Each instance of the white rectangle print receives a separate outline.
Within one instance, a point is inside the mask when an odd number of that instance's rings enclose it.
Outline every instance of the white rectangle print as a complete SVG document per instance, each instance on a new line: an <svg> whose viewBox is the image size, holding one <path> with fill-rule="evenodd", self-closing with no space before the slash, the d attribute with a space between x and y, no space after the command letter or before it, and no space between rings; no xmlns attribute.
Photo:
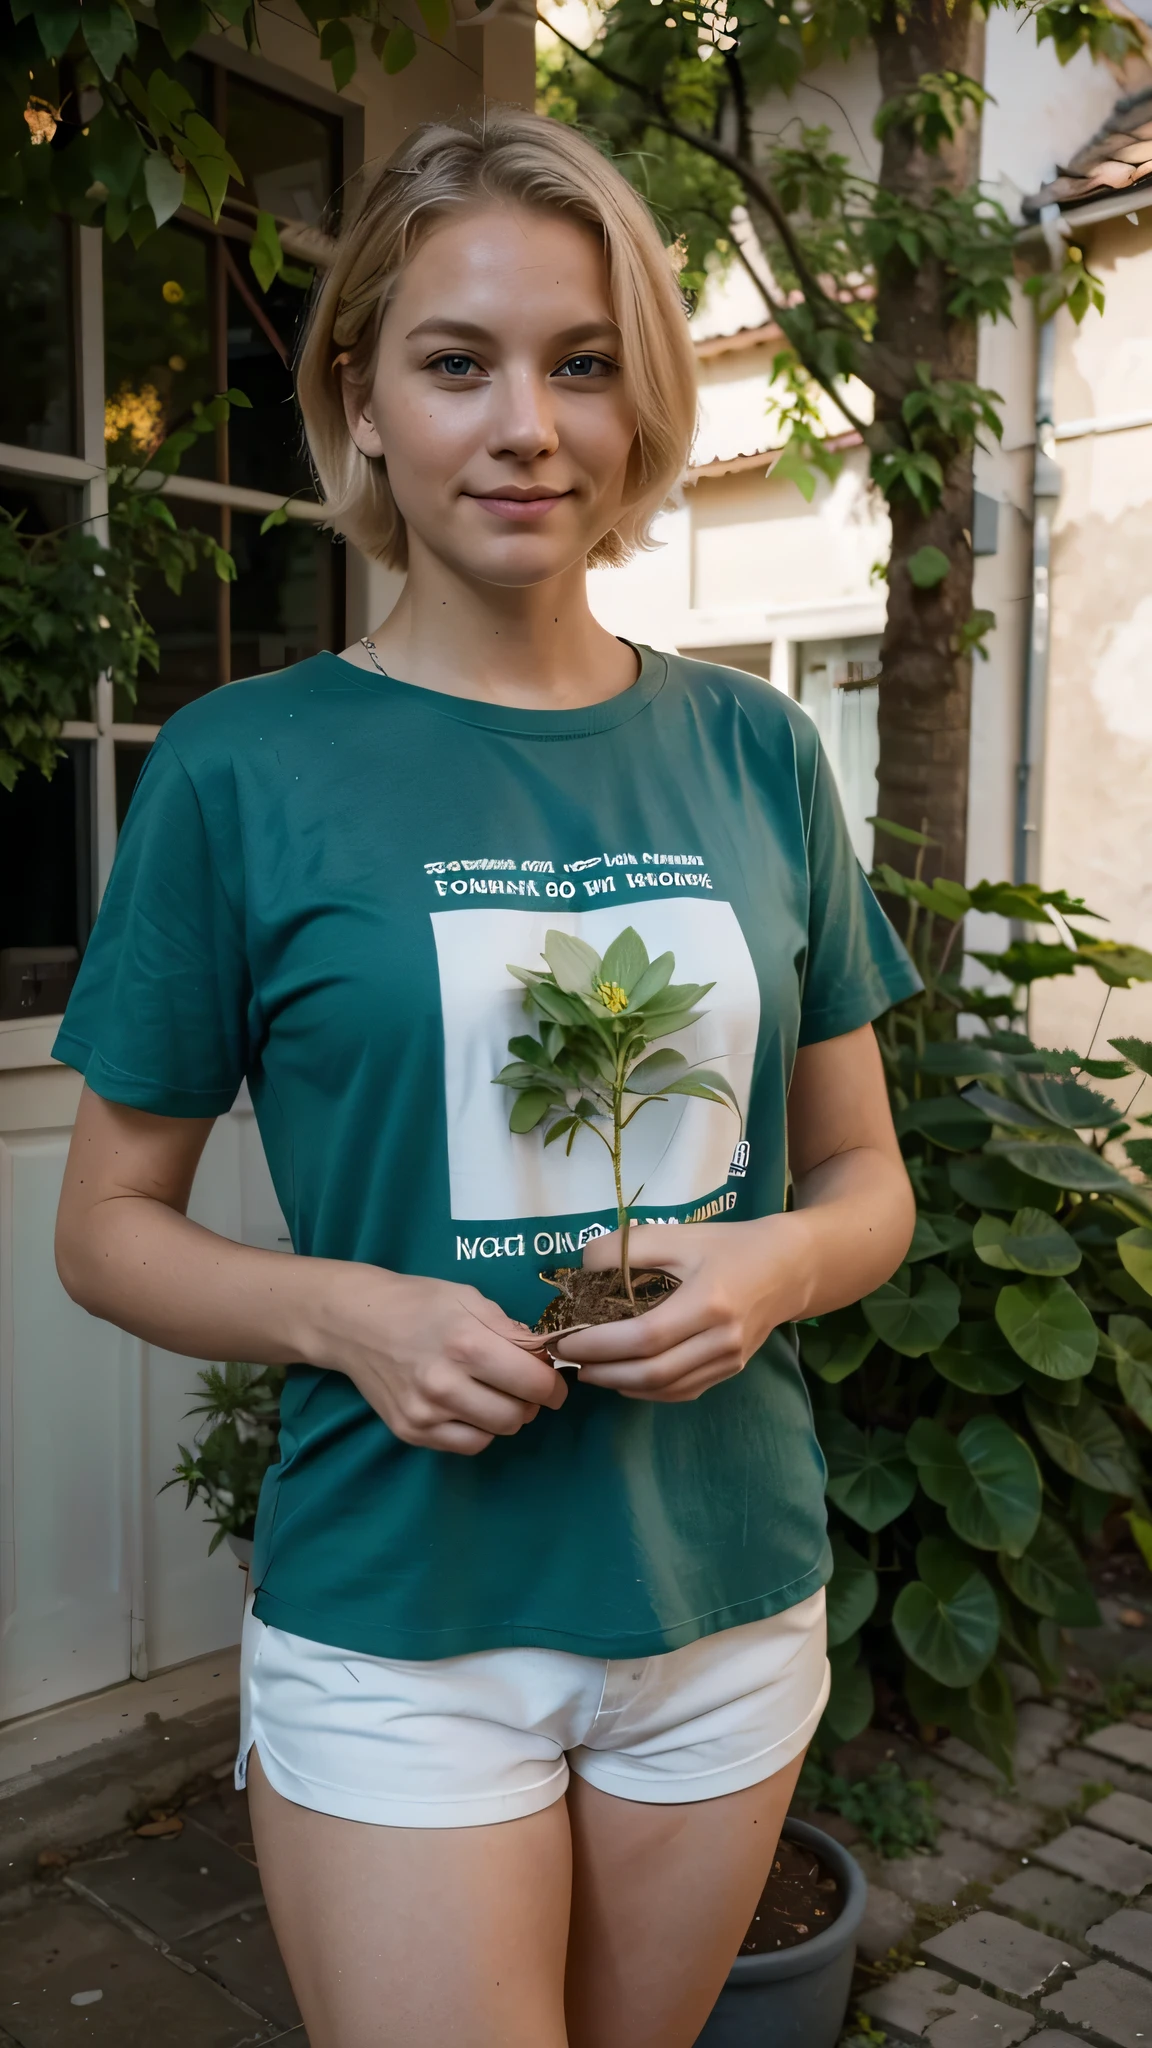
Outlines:
<svg viewBox="0 0 1152 2048"><path fill-rule="evenodd" d="M663 1042L725 1075L746 1116L760 1016L759 988L753 961L734 911L728 902L681 898L610 905L593 910L482 908L431 913L438 960L444 1036L447 1133L452 1218L460 1222L572 1216L615 1206L609 1154L589 1132L578 1133L570 1158L561 1143L545 1149L540 1132L514 1136L507 1126L513 1095L492 1080L509 1059L508 1040L519 1033L538 1034L543 1020L523 1011L523 992L506 965L541 966L546 932L555 928L582 939L603 955L612 939L629 925L638 931L652 959L669 949L675 956L674 982L714 983L699 1023ZM644 1212L694 1203L723 1185L740 1131L732 1110L698 1098L675 1097L651 1103L633 1122L624 1139L625 1193L641 1187Z"/></svg>

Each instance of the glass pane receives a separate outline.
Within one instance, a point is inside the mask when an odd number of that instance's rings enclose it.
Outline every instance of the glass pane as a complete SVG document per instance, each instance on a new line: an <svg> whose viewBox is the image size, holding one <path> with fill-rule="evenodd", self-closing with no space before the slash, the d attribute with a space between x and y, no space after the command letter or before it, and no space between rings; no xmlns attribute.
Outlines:
<svg viewBox="0 0 1152 2048"><path fill-rule="evenodd" d="M117 742L115 751L116 815L118 832L122 827L132 795L150 748L150 743Z"/></svg>
<svg viewBox="0 0 1152 2048"><path fill-rule="evenodd" d="M866 820L877 812L878 724L878 684L871 679L878 673L879 637L871 637L809 644L800 649L798 699L813 718L835 774L849 831L858 858L866 869L872 865L874 829Z"/></svg>
<svg viewBox="0 0 1152 2048"><path fill-rule="evenodd" d="M0 317L4 338L4 373L0 381L0 441L57 453L75 453L76 399L71 278L71 230L62 220L37 228L11 215L0 220Z"/></svg>
<svg viewBox="0 0 1152 2048"><path fill-rule="evenodd" d="M239 575L231 595L232 627L231 672L234 678L275 670L325 649L334 650L343 644L342 622L344 554L327 533L295 519L260 536L257 516L233 514L232 547Z"/></svg>
<svg viewBox="0 0 1152 2048"><path fill-rule="evenodd" d="M211 249L207 236L171 222L134 249L127 236L114 245L105 241L104 266L106 372L106 433L110 455L123 461L137 461L186 418L195 399L203 400L216 390L211 344ZM180 468L186 475L213 476L215 463L213 437L206 435L185 454Z"/></svg>
<svg viewBox="0 0 1152 2048"><path fill-rule="evenodd" d="M319 113L229 73L227 83L228 119L228 145L244 176L245 186L238 195L257 207L284 218L318 224L340 180L340 124Z"/></svg>
<svg viewBox="0 0 1152 2048"><path fill-rule="evenodd" d="M42 534L56 531L72 523L78 523L82 513L81 493L70 486L0 473L0 506L14 516L23 514L22 531L26 534Z"/></svg>
<svg viewBox="0 0 1152 2048"><path fill-rule="evenodd" d="M223 680L218 655L218 631L221 612L221 587L210 565L201 565L184 578L181 593L173 593L159 575L150 576L140 591L141 608L158 638L159 672L143 664L138 680L138 694L135 706L118 691L115 707L116 721L155 725ZM217 538L226 539L218 508L173 499L168 501L178 525L215 533Z"/></svg>
<svg viewBox="0 0 1152 2048"><path fill-rule="evenodd" d="M250 398L253 410L234 409L229 420L230 483L286 496L316 496L304 447L303 431L290 366L305 306L305 294L276 279L268 293L263 295L249 267L247 246L238 242L228 244L234 269L228 289L228 383ZM268 326L280 339L282 355L269 334Z"/></svg>
<svg viewBox="0 0 1152 2048"><path fill-rule="evenodd" d="M24 770L12 791L0 790L0 872L5 879L0 895L0 1016L61 1011L90 924L89 751L88 743L72 743L49 782L36 770Z"/></svg>

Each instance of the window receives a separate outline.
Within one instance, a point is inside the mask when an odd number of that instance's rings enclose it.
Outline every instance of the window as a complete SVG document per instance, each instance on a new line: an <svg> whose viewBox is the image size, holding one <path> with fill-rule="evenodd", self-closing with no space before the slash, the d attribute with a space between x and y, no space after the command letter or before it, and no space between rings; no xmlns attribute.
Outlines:
<svg viewBox="0 0 1152 2048"><path fill-rule="evenodd" d="M269 671L344 642L344 553L322 529L289 370L307 295L278 279L264 295L251 272L247 252L259 209L272 212L281 224L319 225L348 171L346 140L360 114L319 89L281 92L271 67L221 43L219 62L188 56L175 68L150 30L141 29L141 63L174 72L225 135L244 177L216 224L186 206L139 248L60 221L34 228L13 217L0 220L0 316L3 320L3 375L0 379L0 505L23 514L26 532L102 516L106 457L137 462L201 402L222 389L239 388L252 403L190 449L165 491L178 522L212 532L237 559L238 581L226 587L205 567L188 577L179 596L156 578L142 593L160 648L159 672L143 671L135 706L103 685L91 716L65 728L67 754L51 784L27 770L12 793L0 791L0 954L21 954L17 967L0 958L0 1017L27 1006L29 949L82 950L132 791L155 734L173 711L235 677ZM287 501L289 519L261 534L263 518Z"/></svg>
<svg viewBox="0 0 1152 2048"><path fill-rule="evenodd" d="M867 821L877 809L879 636L804 644L799 648L798 697L815 722L835 773L853 846L865 870L872 865L874 829Z"/></svg>

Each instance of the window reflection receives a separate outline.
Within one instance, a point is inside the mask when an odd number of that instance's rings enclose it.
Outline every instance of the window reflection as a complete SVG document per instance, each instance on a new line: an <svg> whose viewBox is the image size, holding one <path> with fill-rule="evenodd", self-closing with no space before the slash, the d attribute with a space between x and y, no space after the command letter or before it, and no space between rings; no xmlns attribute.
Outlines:
<svg viewBox="0 0 1152 2048"><path fill-rule="evenodd" d="M12 215L0 220L0 312L5 344L3 377L0 381L0 441L53 453L75 453L76 418L71 275L72 231L69 224L58 220L37 228Z"/></svg>
<svg viewBox="0 0 1152 2048"><path fill-rule="evenodd" d="M137 464L190 415L194 401L207 399L217 388L212 359L210 246L205 236L171 222L134 249L128 239L105 246L104 265L106 378L106 437L110 461ZM186 452L180 467L185 475L213 476L215 463L213 436L205 436Z"/></svg>

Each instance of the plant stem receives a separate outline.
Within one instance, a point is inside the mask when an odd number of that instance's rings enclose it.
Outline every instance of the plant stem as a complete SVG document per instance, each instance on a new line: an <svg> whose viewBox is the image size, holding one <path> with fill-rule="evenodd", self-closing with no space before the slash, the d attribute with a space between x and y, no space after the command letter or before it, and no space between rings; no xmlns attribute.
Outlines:
<svg viewBox="0 0 1152 2048"><path fill-rule="evenodd" d="M630 1271L628 1247L629 1243L630 1217L624 1200L622 1182L622 1109L626 1062L624 1045L619 1045L617 1051L616 1068L612 1095L613 1117L613 1136L611 1148L615 1182L618 1220L621 1243L621 1276L628 1302L634 1307L635 1299Z"/></svg>

